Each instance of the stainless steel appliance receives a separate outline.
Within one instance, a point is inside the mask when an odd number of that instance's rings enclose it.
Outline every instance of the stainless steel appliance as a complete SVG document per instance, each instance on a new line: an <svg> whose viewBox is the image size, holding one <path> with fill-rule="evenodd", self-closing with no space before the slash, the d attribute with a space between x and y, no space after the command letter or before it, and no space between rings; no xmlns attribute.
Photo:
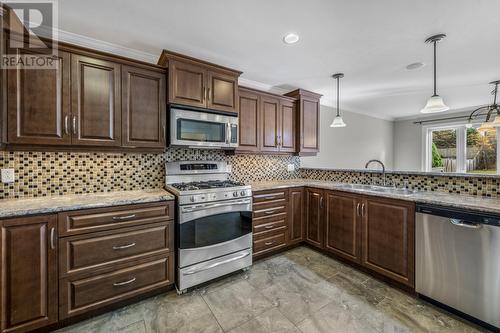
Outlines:
<svg viewBox="0 0 500 333"><path fill-rule="evenodd" d="M500 216L476 213L434 206L418 205L416 217L416 289L418 293L489 325L500 328Z"/></svg>
<svg viewBox="0 0 500 333"><path fill-rule="evenodd" d="M194 148L211 148L232 149L238 147L238 117L222 114L212 113L204 111L197 111L171 106L170 111L170 145L175 146L186 146Z"/></svg>
<svg viewBox="0 0 500 333"><path fill-rule="evenodd" d="M177 278L176 285L179 292L183 292L187 289L220 276L252 266L252 195L250 186L228 180L232 169L224 162L186 161L166 163L166 189L176 195L177 202L176 239L177 261Z"/></svg>

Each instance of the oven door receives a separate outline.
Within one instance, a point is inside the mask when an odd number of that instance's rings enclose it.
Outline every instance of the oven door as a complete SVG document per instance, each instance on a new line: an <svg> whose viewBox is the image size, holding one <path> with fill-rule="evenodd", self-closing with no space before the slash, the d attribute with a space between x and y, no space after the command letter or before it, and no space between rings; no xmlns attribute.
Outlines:
<svg viewBox="0 0 500 333"><path fill-rule="evenodd" d="M176 146L185 146L201 148L205 147L212 148L230 148L237 147L237 132L238 118L233 116L229 116L204 112L187 110L175 108L170 108L170 144Z"/></svg>
<svg viewBox="0 0 500 333"><path fill-rule="evenodd" d="M246 249L251 249L252 243L252 198L244 198L227 201L188 205L179 207L179 222L177 226L177 238L179 254L179 259L178 263L180 268Z"/></svg>

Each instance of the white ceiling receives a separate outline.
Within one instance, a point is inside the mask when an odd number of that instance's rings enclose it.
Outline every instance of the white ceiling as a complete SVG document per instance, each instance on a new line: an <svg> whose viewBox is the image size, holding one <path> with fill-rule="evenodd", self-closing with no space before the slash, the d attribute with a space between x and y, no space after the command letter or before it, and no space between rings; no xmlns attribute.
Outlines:
<svg viewBox="0 0 500 333"><path fill-rule="evenodd" d="M491 98L488 82L500 78L500 0L343 0L179 0L175 1L155 0L146 1L128 0L65 0L59 2L59 26L61 30L111 43L158 56L163 48L186 54L243 71L242 79L288 90L298 87L324 94L323 104L332 104L334 100L334 82L329 75L340 71L346 73L341 82L342 88L341 108L382 118L392 119L417 115L432 92L432 47L423 41L432 34L445 33L449 36L438 46L438 91L452 109L461 109L489 103ZM288 32L297 32L301 38L298 44L286 45L280 39ZM428 65L418 71L406 71L405 66L418 60Z"/></svg>

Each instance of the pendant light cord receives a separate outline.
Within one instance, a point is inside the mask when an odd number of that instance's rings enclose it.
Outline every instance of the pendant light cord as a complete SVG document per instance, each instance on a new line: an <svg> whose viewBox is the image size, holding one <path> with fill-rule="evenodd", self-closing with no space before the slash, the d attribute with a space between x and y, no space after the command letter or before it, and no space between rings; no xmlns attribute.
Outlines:
<svg viewBox="0 0 500 333"><path fill-rule="evenodd" d="M436 73L436 46L437 42L436 39L433 43L434 49L434 95L432 96L437 96L436 87L437 76Z"/></svg>
<svg viewBox="0 0 500 333"><path fill-rule="evenodd" d="M337 117L340 116L339 111L339 88L340 84L339 83L340 77L337 77Z"/></svg>

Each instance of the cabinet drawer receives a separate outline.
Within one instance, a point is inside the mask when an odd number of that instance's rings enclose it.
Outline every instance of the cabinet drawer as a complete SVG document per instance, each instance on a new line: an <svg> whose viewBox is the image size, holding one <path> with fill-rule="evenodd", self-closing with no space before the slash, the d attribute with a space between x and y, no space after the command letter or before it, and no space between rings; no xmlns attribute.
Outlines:
<svg viewBox="0 0 500 333"><path fill-rule="evenodd" d="M265 238L253 241L253 251L254 255L266 253L280 248L286 245L285 240L286 242L286 230L281 233Z"/></svg>
<svg viewBox="0 0 500 333"><path fill-rule="evenodd" d="M59 302L60 306L60 319L62 319L81 314L104 306L113 303L159 288L167 286L173 283L173 254L169 254L168 256L141 263L122 269L89 277L81 278L65 278L60 280L59 288L60 288Z"/></svg>
<svg viewBox="0 0 500 333"><path fill-rule="evenodd" d="M59 242L60 256L59 258L60 266L59 276L64 276L70 274L103 267L133 259L161 253L165 254L173 250L173 222L165 222L146 226L128 228L82 235L61 238Z"/></svg>
<svg viewBox="0 0 500 333"><path fill-rule="evenodd" d="M270 231L270 230L274 230L280 227L286 227L286 220L282 215L281 218L273 219L268 220L266 223L262 223L256 224L253 225L253 229L254 237L256 233Z"/></svg>
<svg viewBox="0 0 500 333"><path fill-rule="evenodd" d="M264 191L254 192L253 197L253 202L256 203L274 201L279 200L286 201L288 194L288 189L278 190Z"/></svg>
<svg viewBox="0 0 500 333"><path fill-rule="evenodd" d="M114 229L129 226L140 225L174 219L174 202L170 201L162 203L131 205L105 208L84 210L60 213L58 216L59 230L59 236L61 237L98 231Z"/></svg>
<svg viewBox="0 0 500 333"><path fill-rule="evenodd" d="M268 216L286 213L287 212L287 208L286 203L282 203L281 205L278 205L270 207L253 207L253 218L267 217Z"/></svg>
<svg viewBox="0 0 500 333"><path fill-rule="evenodd" d="M287 218L287 213L278 213L280 214L275 214L267 216L255 218L252 219L252 223L255 227L256 226L263 224L266 224L270 222L281 220L286 220Z"/></svg>

